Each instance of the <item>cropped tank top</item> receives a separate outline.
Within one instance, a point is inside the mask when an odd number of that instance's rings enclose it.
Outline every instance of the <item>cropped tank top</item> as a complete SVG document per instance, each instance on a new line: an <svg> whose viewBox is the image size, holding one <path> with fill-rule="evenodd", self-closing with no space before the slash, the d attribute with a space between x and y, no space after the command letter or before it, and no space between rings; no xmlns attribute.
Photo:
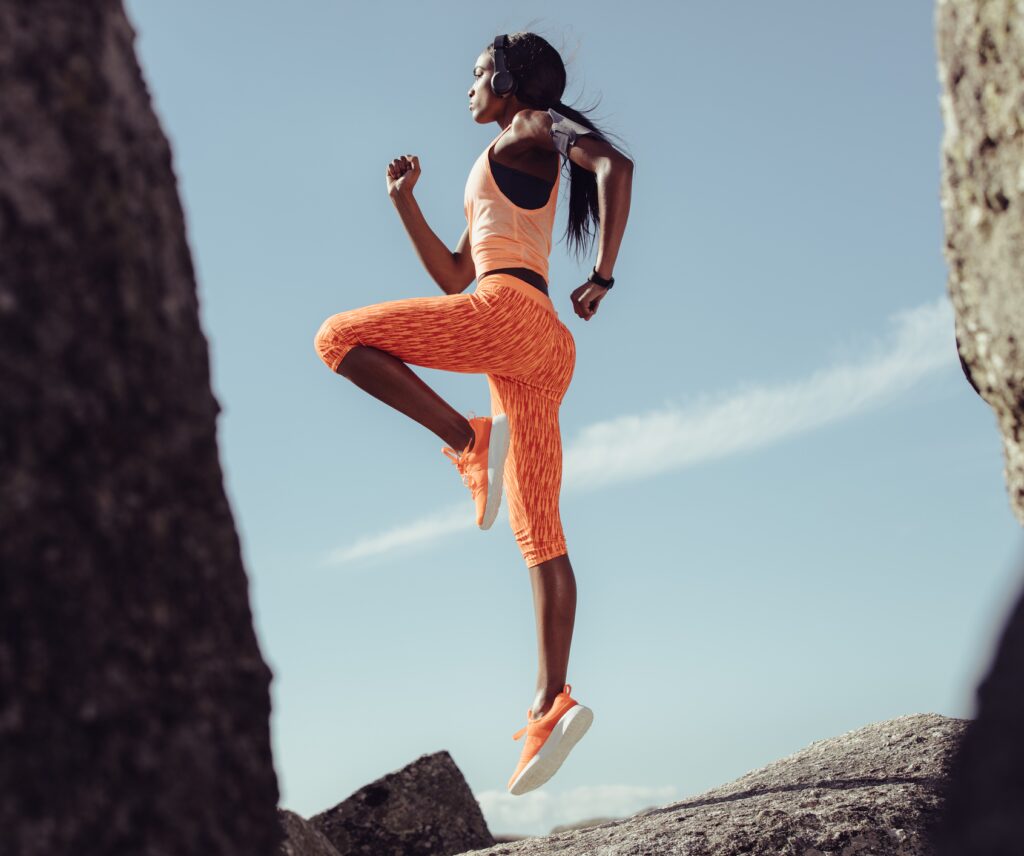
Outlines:
<svg viewBox="0 0 1024 856"><path fill-rule="evenodd" d="M511 123L497 135L481 154L471 168L465 188L464 207L470 234L471 253L477 277L495 268L525 267L538 272L547 280L558 189L560 182L560 171L551 187L546 204L539 208L525 208L517 205L506 196L496 182L492 169L490 155L492 146L510 128Z"/></svg>

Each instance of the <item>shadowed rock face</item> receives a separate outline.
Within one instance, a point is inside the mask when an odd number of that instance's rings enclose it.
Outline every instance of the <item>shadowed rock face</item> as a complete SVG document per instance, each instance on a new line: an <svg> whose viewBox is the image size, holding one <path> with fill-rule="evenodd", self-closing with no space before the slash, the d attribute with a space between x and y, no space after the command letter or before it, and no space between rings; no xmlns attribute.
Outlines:
<svg viewBox="0 0 1024 856"><path fill-rule="evenodd" d="M339 855L381 853L399 853L403 856L445 856L495 844L479 806L461 772L446 750L421 757L414 762L365 786L333 808L311 817L308 823L331 841Z"/></svg>
<svg viewBox="0 0 1024 856"><path fill-rule="evenodd" d="M877 723L828 739L815 742L802 750L703 794L606 824L469 851L474 856L512 854L571 854L575 856L646 854L690 856L867 856L923 856L930 853L924 834L941 809L941 790L966 721L933 714L916 714Z"/></svg>
<svg viewBox="0 0 1024 856"><path fill-rule="evenodd" d="M0 626L0 848L4 855L79 853L95 856L273 854L283 835L275 811L279 793L269 748L270 672L257 646L238 540L221 478L207 344L199 323L195 281L168 143L156 118L134 52L134 33L119 2L1 0L0 9Z"/></svg>
<svg viewBox="0 0 1024 856"><path fill-rule="evenodd" d="M1024 419L1024 287L1024 10L1020 3L973 0L940 0L935 7L943 124L941 199L944 213L950 296L955 307L958 344L967 378L994 411L1003 440L1006 482L1014 515L1024 524L1024 457L1022 453L1022 423ZM944 856L1016 856L1022 852L1020 821L1024 804L1024 735L1024 595L1022 591L1002 633L991 667L976 691L976 711L954 761L944 823L934 832L935 852Z"/></svg>

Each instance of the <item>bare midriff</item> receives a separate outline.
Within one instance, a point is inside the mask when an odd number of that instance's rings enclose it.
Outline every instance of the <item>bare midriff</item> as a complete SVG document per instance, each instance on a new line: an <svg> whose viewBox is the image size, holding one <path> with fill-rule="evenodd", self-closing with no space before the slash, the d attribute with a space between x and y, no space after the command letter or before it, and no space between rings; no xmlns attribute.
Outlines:
<svg viewBox="0 0 1024 856"><path fill-rule="evenodd" d="M489 274L502 273L507 273L525 281L540 290L546 295L548 295L548 287L546 282L539 272L523 267L508 267L490 270L478 277L478 281Z"/></svg>

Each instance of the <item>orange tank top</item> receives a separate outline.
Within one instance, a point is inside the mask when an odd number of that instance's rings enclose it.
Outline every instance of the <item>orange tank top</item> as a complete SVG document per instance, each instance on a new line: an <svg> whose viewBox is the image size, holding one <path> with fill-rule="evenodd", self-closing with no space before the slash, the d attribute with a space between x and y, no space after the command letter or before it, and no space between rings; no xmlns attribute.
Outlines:
<svg viewBox="0 0 1024 856"><path fill-rule="evenodd" d="M498 186L492 173L489 158L492 145L510 128L511 123L496 136L473 164L465 188L464 205L467 222L469 226L471 252L477 277L492 269L506 267L524 267L537 271L547 280L553 228L561 169L558 173L547 202L542 208L528 209L520 207L507 198Z"/></svg>

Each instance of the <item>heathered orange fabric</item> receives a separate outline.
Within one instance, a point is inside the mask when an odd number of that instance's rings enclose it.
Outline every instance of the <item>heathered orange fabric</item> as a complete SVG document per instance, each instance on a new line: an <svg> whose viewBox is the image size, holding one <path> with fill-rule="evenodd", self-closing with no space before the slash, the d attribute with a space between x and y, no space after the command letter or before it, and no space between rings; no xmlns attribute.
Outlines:
<svg viewBox="0 0 1024 856"><path fill-rule="evenodd" d="M490 149L512 125L508 124L487 146L473 165L465 186L464 207L470 234L471 252L477 277L490 270L505 267L527 267L540 273L547 282L553 229L561 170L559 169L547 203L542 209L522 209L506 197L495 181L489 160Z"/></svg>
<svg viewBox="0 0 1024 856"><path fill-rule="evenodd" d="M511 528L528 568L568 552L558 507L563 463L558 411L574 373L576 349L571 330L561 322L549 296L523 280L507 273L494 273L479 279L474 292L391 300L337 313L324 320L313 340L320 359L334 372L350 349L358 344L378 348L409 364L449 371L487 375L492 414L505 413L509 421L510 445L505 467L504 484ZM509 211L515 207L492 182L486 205L473 205L467 213L484 218L490 230L498 224L513 224L517 235L532 234L546 221L548 249L556 195L528 228ZM531 244L523 265L524 255L490 255L514 245L502 234L501 241L489 236L484 242L484 265L528 266L547 276L547 248L541 265L534 256L541 244ZM469 227L478 236L488 234L474 218ZM469 187L480 178L478 161L472 172ZM485 269L474 255L478 274Z"/></svg>

